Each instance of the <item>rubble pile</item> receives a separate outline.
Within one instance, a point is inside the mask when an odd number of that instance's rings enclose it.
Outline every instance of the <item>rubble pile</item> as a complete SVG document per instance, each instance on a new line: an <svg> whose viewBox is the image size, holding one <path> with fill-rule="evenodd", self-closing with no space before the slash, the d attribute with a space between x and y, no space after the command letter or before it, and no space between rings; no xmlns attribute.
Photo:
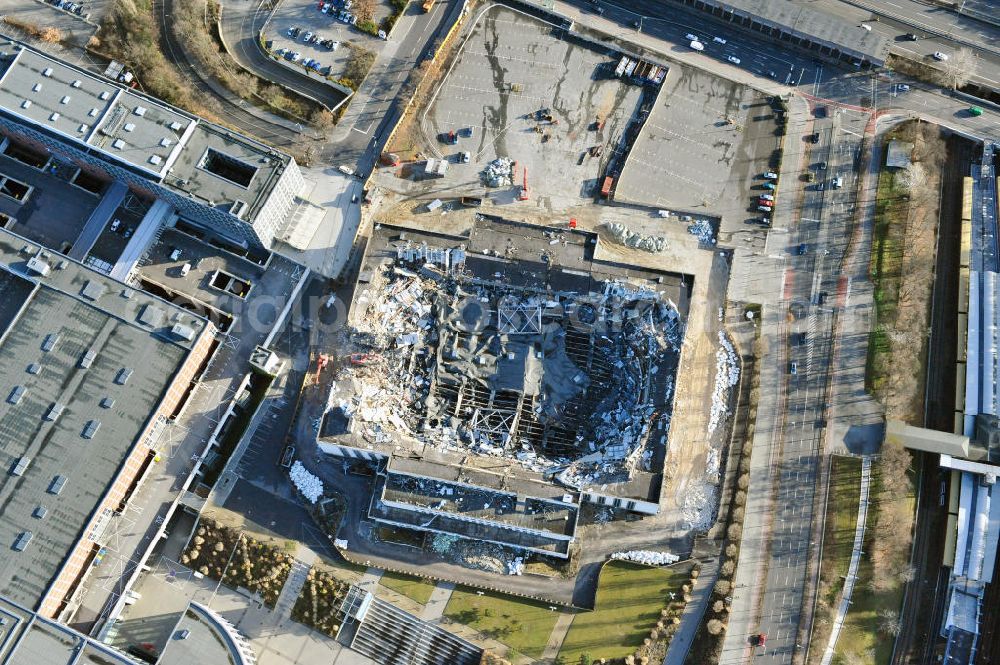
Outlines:
<svg viewBox="0 0 1000 665"><path fill-rule="evenodd" d="M484 179L487 185L491 187L505 187L513 185L513 173L514 161L506 157L499 157L488 163L483 172Z"/></svg>
<svg viewBox="0 0 1000 665"><path fill-rule="evenodd" d="M661 236L644 235L633 231L624 224L615 222L611 222L604 225L613 241L625 246L640 249L652 253L656 253L664 251L668 245L666 239Z"/></svg>
<svg viewBox="0 0 1000 665"><path fill-rule="evenodd" d="M697 237L700 243L705 244L715 244L713 228L710 222L705 219L698 219L689 224L687 228L688 233Z"/></svg>
<svg viewBox="0 0 1000 665"><path fill-rule="evenodd" d="M454 535L440 533L435 535L431 545L432 549L449 561L469 568L498 574L513 575L522 575L524 571L524 560L523 556L494 543L469 540Z"/></svg>
<svg viewBox="0 0 1000 665"><path fill-rule="evenodd" d="M290 470L290 477L293 483L298 490L311 504L315 504L323 495L324 487L322 481L316 476L311 473L304 467L300 461L296 460Z"/></svg>
<svg viewBox="0 0 1000 665"><path fill-rule="evenodd" d="M701 483L695 482L689 486L684 498L682 509L682 515L687 526L695 532L705 532L710 528L714 519L718 500L718 489L716 485L705 482Z"/></svg>
<svg viewBox="0 0 1000 665"><path fill-rule="evenodd" d="M669 423L669 409L658 412L657 404L672 403L673 379L665 373L655 395L649 394L662 364L679 352L684 330L677 307L654 290L608 281L600 294L557 293L544 295L465 279L443 258L424 247L418 261L395 261L372 275L360 313L353 315L349 344L355 351L340 367L328 407L349 430L372 444L389 444L403 438L443 449L506 459L532 471L554 475L572 488L629 479L637 466L648 470L653 456L645 447L654 427L664 436ZM500 408L488 408L498 393L523 402ZM560 440L542 434L547 428L560 430Z"/></svg>
<svg viewBox="0 0 1000 665"><path fill-rule="evenodd" d="M634 550L630 551L616 552L611 554L611 559L628 561L653 566L673 564L680 560L680 556L667 552L662 552L642 550Z"/></svg>
<svg viewBox="0 0 1000 665"><path fill-rule="evenodd" d="M712 402L708 432L711 435L722 421L729 415L728 403L729 397L729 390L739 382L739 367L737 354L725 334L720 329L718 336L720 346L716 354L716 375L712 398Z"/></svg>

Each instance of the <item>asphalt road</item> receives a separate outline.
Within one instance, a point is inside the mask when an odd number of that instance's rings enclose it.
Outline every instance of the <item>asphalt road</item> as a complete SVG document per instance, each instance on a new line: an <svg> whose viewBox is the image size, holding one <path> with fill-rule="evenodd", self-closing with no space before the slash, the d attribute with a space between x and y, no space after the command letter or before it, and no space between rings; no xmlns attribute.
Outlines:
<svg viewBox="0 0 1000 665"><path fill-rule="evenodd" d="M208 98L217 100L218 106L214 109L221 119L231 124L238 129L277 147L290 146L299 140L298 134L281 122L269 122L265 113L252 113L246 110L243 104L234 100L234 96L223 92L212 86L190 61L183 46L179 43L170 27L170 18L174 11L173 0L154 0L152 10L158 18L160 34L160 42L163 46L165 56L174 64L188 82Z"/></svg>
<svg viewBox="0 0 1000 665"><path fill-rule="evenodd" d="M228 3L222 13L221 26L229 51L237 62L266 79L311 98L328 108L333 108L343 100L345 96L342 92L318 79L285 66L271 58L263 49L257 37L266 22L270 12L262 1L255 4L247 3Z"/></svg>

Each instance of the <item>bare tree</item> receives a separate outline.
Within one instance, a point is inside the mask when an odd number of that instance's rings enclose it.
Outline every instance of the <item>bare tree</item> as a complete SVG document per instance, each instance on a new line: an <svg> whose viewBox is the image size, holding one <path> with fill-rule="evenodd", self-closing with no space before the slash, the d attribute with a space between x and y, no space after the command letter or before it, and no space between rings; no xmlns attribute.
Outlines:
<svg viewBox="0 0 1000 665"><path fill-rule="evenodd" d="M976 61L975 56L971 50L963 47L954 52L943 64L943 69L945 76L945 84L953 88L958 88L966 84L975 70Z"/></svg>
<svg viewBox="0 0 1000 665"><path fill-rule="evenodd" d="M882 633L894 637L900 633L901 627L899 614L896 610L888 609L881 609L878 613L878 630Z"/></svg>
<svg viewBox="0 0 1000 665"><path fill-rule="evenodd" d="M374 18L375 5L374 0L357 0L355 5L356 9L356 14L358 22L372 22Z"/></svg>

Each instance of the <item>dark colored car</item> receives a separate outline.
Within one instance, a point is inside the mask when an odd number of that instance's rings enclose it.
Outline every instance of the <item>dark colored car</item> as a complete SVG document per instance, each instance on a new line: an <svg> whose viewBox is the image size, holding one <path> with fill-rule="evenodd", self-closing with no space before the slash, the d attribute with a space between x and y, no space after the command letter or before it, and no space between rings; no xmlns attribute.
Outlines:
<svg viewBox="0 0 1000 665"><path fill-rule="evenodd" d="M918 41L918 37L916 34L912 33L906 33L906 34L902 36L904 41Z"/></svg>
<svg viewBox="0 0 1000 665"><path fill-rule="evenodd" d="M820 136L819 132L814 132L810 137L810 141L814 144L818 144L820 140Z"/></svg>

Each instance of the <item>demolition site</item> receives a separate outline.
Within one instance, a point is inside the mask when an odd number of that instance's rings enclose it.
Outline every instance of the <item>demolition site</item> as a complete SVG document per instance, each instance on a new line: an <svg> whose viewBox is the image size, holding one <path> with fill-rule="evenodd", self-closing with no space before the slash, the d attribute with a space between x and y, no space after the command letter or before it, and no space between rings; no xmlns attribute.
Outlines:
<svg viewBox="0 0 1000 665"><path fill-rule="evenodd" d="M367 504L359 517L385 540L404 542L446 562L496 573L518 574L534 560L564 566L573 556L580 527L598 520L633 519L658 513L675 382L693 280L680 274L624 266L594 257L601 239L593 232L532 225L478 214L470 231L455 235L383 225L375 227L359 275L319 437L319 450L327 456L374 469L371 497L348 498ZM367 530L344 523L338 546L350 553Z"/></svg>

